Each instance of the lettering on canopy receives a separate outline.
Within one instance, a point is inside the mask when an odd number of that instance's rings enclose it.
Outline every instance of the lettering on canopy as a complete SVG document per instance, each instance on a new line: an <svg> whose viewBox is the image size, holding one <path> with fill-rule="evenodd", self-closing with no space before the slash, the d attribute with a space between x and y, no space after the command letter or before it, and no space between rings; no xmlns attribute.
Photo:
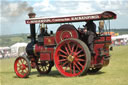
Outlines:
<svg viewBox="0 0 128 85"><path fill-rule="evenodd" d="M71 16L65 17L61 17L47 18L33 18L26 20L26 24L31 24L44 23L49 24L54 23L58 23L73 22L87 21L90 20L101 20L112 19L116 19L116 14L110 11L106 11L100 14L88 15Z"/></svg>
<svg viewBox="0 0 128 85"><path fill-rule="evenodd" d="M90 16L79 16L67 17L53 18L46 18L38 19L40 18L35 19L27 20L26 21L27 24L38 23L57 23L61 22L59 23L64 22L69 22L82 21L91 20L98 19L101 17L98 15L94 15Z"/></svg>

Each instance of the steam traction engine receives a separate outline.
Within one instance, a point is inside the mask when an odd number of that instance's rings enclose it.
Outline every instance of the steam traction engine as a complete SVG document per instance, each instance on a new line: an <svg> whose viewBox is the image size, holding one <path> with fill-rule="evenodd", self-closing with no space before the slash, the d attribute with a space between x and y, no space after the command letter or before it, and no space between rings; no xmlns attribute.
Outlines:
<svg viewBox="0 0 128 85"><path fill-rule="evenodd" d="M92 57L90 54L89 48L88 47L84 39L79 32L75 27L74 25L70 24L65 24L60 26L56 32L55 36L51 31L51 35L47 33L47 28L45 24L72 22L85 22L89 20L105 20L116 19L116 14L112 12L108 11L107 11L100 14L88 15L72 16L66 17L46 18L35 18L35 14L34 13L30 13L29 15L29 19L27 21L26 19L26 24L30 24L30 30L31 34L28 38L32 39L31 40L31 42L27 44L26 51L27 55L20 56L16 58L14 65L14 69L17 76L22 78L26 77L30 74L31 68L36 68L39 73L42 74L48 74L51 70L51 68L55 65L57 69L60 73L61 74L68 77L72 77L82 75L88 72L96 72L100 70L103 66L107 66L109 63L110 56L109 53L109 47L111 44L111 35L102 33L103 34L98 33L98 35L95 39L94 44L94 49L96 53L96 55ZM40 34L38 35L36 35L35 28L36 26L34 25L39 23L40 25Z"/></svg>

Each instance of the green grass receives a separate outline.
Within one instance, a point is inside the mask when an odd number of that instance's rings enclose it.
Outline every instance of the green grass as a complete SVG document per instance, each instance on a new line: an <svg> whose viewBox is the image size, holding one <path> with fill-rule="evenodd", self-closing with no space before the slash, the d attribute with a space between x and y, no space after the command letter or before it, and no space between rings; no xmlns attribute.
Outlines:
<svg viewBox="0 0 128 85"><path fill-rule="evenodd" d="M13 67L14 62L15 58L3 59L0 60L0 79L1 85L128 85L128 46L117 46L119 47L114 47L114 49L111 53L111 60L110 64L106 67L102 68L98 73L94 74L88 74L84 76L76 77L69 78L61 76L58 71L57 71L55 67L53 67L51 73L47 75L44 75L40 76L36 70L37 69L32 69L32 71L29 77L29 78L24 79L22 78L18 78L14 72Z"/></svg>

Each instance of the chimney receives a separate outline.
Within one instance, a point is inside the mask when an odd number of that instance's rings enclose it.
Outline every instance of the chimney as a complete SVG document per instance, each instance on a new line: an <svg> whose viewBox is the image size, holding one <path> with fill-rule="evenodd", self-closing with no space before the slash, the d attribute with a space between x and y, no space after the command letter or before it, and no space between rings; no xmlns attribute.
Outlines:
<svg viewBox="0 0 128 85"><path fill-rule="evenodd" d="M29 18L35 18L36 14L34 13L30 13L28 14Z"/></svg>
<svg viewBox="0 0 128 85"><path fill-rule="evenodd" d="M32 41L35 45L36 41L36 37L35 28L35 24L30 24L30 28L31 36L31 43ZM36 14L34 13L30 13L28 14L29 18L35 18Z"/></svg>

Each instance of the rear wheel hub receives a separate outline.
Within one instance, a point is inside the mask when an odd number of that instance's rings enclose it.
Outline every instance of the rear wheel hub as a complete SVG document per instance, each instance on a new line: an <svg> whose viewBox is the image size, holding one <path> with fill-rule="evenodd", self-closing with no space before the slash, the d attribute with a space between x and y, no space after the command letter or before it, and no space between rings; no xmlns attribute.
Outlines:
<svg viewBox="0 0 128 85"><path fill-rule="evenodd" d="M72 63L74 60L74 56L70 55L67 57L67 60Z"/></svg>

